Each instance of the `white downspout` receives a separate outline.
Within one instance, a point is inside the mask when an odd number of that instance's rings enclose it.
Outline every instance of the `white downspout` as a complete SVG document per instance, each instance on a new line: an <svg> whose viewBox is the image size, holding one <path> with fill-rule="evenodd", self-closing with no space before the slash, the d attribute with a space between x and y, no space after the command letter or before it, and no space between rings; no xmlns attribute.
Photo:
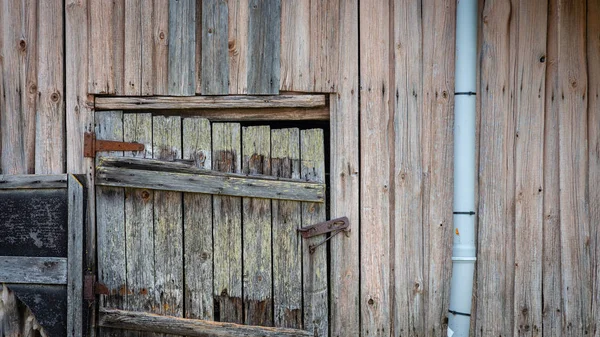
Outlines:
<svg viewBox="0 0 600 337"><path fill-rule="evenodd" d="M476 216L475 207L475 172L476 100L477 18L477 0L457 0L456 34L454 118L454 182L453 217L454 229L453 258L448 329L448 336L459 337L465 337L469 336L474 271L476 258L475 235L474 228Z"/></svg>

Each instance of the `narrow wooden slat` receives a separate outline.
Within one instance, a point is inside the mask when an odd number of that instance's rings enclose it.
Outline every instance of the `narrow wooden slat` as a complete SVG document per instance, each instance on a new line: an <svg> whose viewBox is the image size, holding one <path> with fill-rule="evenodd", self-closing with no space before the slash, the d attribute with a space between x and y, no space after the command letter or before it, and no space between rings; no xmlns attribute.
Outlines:
<svg viewBox="0 0 600 337"><path fill-rule="evenodd" d="M5 189L37 189L48 188L52 189L59 188L67 188L67 175L63 174L57 174L55 175L0 175L0 190Z"/></svg>
<svg viewBox="0 0 600 337"><path fill-rule="evenodd" d="M311 82L310 61L310 19L310 1L282 0L281 7L281 67L280 90L285 91L310 91L314 88Z"/></svg>
<svg viewBox="0 0 600 337"><path fill-rule="evenodd" d="M68 264L66 258L46 257L31 257L9 256L2 256L0 259L0 283L13 283L36 284L67 284L67 268Z"/></svg>
<svg viewBox="0 0 600 337"><path fill-rule="evenodd" d="M102 309L99 321L100 326L155 332L175 334L180 334L193 337L204 337L209 336L220 337L253 336L263 336L267 337L272 336L314 336L310 332L294 329L277 328L242 325L201 320L189 319L185 319L169 316L164 316L140 312L117 310Z"/></svg>
<svg viewBox="0 0 600 337"><path fill-rule="evenodd" d="M262 198L243 198L242 201L243 275L244 324L252 325L273 326L272 264L271 225L271 200ZM271 142L269 126L251 126L242 128L242 173L249 175L271 175Z"/></svg>
<svg viewBox="0 0 600 337"><path fill-rule="evenodd" d="M302 248L303 280L303 297L304 329L314 332L315 336L329 336L328 311L328 295L327 250L323 244L310 254L310 245L316 244L324 240L325 236L318 236L308 239L303 239ZM323 183L325 179L325 162L323 129L311 129L300 131L300 164L301 176L303 180ZM302 228L326 220L326 209L325 204L303 202L302 207Z"/></svg>
<svg viewBox="0 0 600 337"><path fill-rule="evenodd" d="M196 15L196 0L178 0L174 1L169 1L169 12L168 75L169 82L168 89L169 95L180 96L194 96L196 87L196 77L195 44L196 38L195 33Z"/></svg>
<svg viewBox="0 0 600 337"><path fill-rule="evenodd" d="M89 69L88 92L96 94L116 94L123 93L124 64L124 15L125 9L123 0L107 2L102 0L90 0L90 9L89 13L90 17L90 50L95 51L89 54Z"/></svg>
<svg viewBox="0 0 600 337"><path fill-rule="evenodd" d="M156 67L155 62L155 28L158 24L155 17L157 14L155 11L155 5L154 1L145 1L141 7L140 12L140 59L140 94L144 96L152 95L154 92L157 85L155 82ZM157 40L160 41L160 36Z"/></svg>
<svg viewBox="0 0 600 337"><path fill-rule="evenodd" d="M125 200L124 204L125 214L125 234L126 268L126 290L124 308L129 310L146 311L155 311L161 304L157 297L157 291L154 280L155 274L153 216L154 191L145 189L124 188ZM123 116L124 141L141 143L145 145L145 151L135 152L125 152L125 156L141 158L152 158L152 115L148 113L128 113ZM128 336L138 336L134 333L129 333Z"/></svg>
<svg viewBox="0 0 600 337"><path fill-rule="evenodd" d="M142 83L142 63L144 60L142 57L142 16L141 14L142 8L152 8L152 4L147 4L140 0L125 0L124 19L124 95L141 95Z"/></svg>
<svg viewBox="0 0 600 337"><path fill-rule="evenodd" d="M202 60L201 73L201 92L205 95L221 95L229 93L228 78L229 80L228 53L228 2L221 0L217 1L202 1L202 46L201 54Z"/></svg>
<svg viewBox="0 0 600 337"><path fill-rule="evenodd" d="M247 65L248 59L248 9L248 0L231 0L227 2L229 14L228 13L229 61L229 94L233 95L238 94L247 94L247 75L248 69Z"/></svg>
<svg viewBox="0 0 600 337"><path fill-rule="evenodd" d="M214 320L213 295L213 276L212 197L207 195L184 193L184 236L185 304L185 317L210 320ZM209 120L198 118L184 118L183 123L183 159L194 160L195 167L203 169L210 169L212 164L211 149L211 128Z"/></svg>
<svg viewBox="0 0 600 337"><path fill-rule="evenodd" d="M36 114L38 103L38 53L38 47L41 41L38 41L38 27L41 23L38 19L38 3L34 0L26 0L22 2L22 24L21 41L19 41L19 48L22 40L26 43L19 49L20 65L20 85L19 89L21 97L21 106L22 110L21 115L24 122L20 127L21 136L24 141L26 150L25 155L26 161L27 173L34 173L35 159L36 155L35 151L36 131ZM60 75L60 69L56 70ZM63 87L59 87L61 91Z"/></svg>
<svg viewBox="0 0 600 337"><path fill-rule="evenodd" d="M272 200L273 271L274 327L302 328L302 237L296 232L301 226L301 203L292 201L286 201ZM276 177L300 179L300 146L299 131L296 127L292 129L279 129L271 131L271 161L272 175Z"/></svg>
<svg viewBox="0 0 600 337"><path fill-rule="evenodd" d="M112 69L114 78L115 90L114 94L124 94L124 86L125 88L124 77L125 71L124 67L125 43L125 0L113 1L114 5L112 15L110 29L113 31L112 36L113 40ZM105 35L105 32L101 33Z"/></svg>
<svg viewBox="0 0 600 337"><path fill-rule="evenodd" d="M248 39L247 90L247 94L276 94L279 92L280 79L280 56L281 6L281 0L264 1L256 0L249 0Z"/></svg>
<svg viewBox="0 0 600 337"><path fill-rule="evenodd" d="M223 322L243 323L242 274L242 239L241 198L229 196L213 196L213 214L220 215L213 218L214 262L214 290L215 320ZM217 171L241 173L241 132L240 125L236 123L214 123L212 130L212 168Z"/></svg>
<svg viewBox="0 0 600 337"><path fill-rule="evenodd" d="M585 33L586 1L559 1L558 82L559 93L558 98L559 154L559 186L561 249L562 294L564 306L564 336L584 336L592 331L594 323L590 303L592 296L592 259L590 249L590 224L588 178L588 119L588 86Z"/></svg>
<svg viewBox="0 0 600 337"><path fill-rule="evenodd" d="M84 196L84 187L71 173L68 177L68 201L69 205L68 226L68 238L67 303L67 330L68 336L73 337L82 336L83 332L83 258L84 248L83 244L84 234L84 209L85 205Z"/></svg>
<svg viewBox="0 0 600 337"><path fill-rule="evenodd" d="M359 14L361 18L359 36L361 42L360 51L360 112L360 138L361 204L360 208L361 264L361 293L360 297L361 315L361 336L387 334L390 330L390 320L391 296L389 292L390 272L390 163L389 134L387 130L391 118L388 104L390 95L389 70L389 27L380 23L389 21L389 1L370 0L359 2Z"/></svg>
<svg viewBox="0 0 600 337"><path fill-rule="evenodd" d="M274 108L254 109L250 108L232 109L199 109L177 110L162 110L156 111L162 114L169 115L195 116L208 119L213 122L237 122L260 121L272 122L273 121L326 121L330 120L330 112L328 107L321 107L317 108Z"/></svg>
<svg viewBox="0 0 600 337"><path fill-rule="evenodd" d="M153 48L153 52L154 62L152 66L152 76L154 80L154 94L159 95L167 95L169 86L168 73L169 47L169 5L170 1L157 0L153 0L154 18L153 31L153 39L154 43ZM145 77L145 73L143 69L142 77Z"/></svg>
<svg viewBox="0 0 600 337"><path fill-rule="evenodd" d="M394 259L395 281L394 285L395 297L395 330L399 332L408 331L422 331L427 318L425 314L425 297L424 290L427 286L424 277L425 260L423 254L423 176L423 118L423 55L422 34L424 21L420 4L416 2L394 1L394 12L401 16L399 20L394 20L394 45L401 45L405 47L395 49L395 75L396 99L394 103L395 127L395 194L395 253Z"/></svg>
<svg viewBox="0 0 600 337"><path fill-rule="evenodd" d="M540 57L546 54L547 8L547 1L521 2L516 19L519 23L517 61L517 83L531 83L516 90L515 109L516 118L515 163L516 196L515 215L515 273L514 336L538 336L542 334L542 292L543 246L531 242L543 242L543 215L544 197L543 188L544 180L543 176L545 83L546 62L540 62Z"/></svg>
<svg viewBox="0 0 600 337"><path fill-rule="evenodd" d="M184 304L183 246L182 195L178 192L154 191L154 254L155 272L154 276L155 290L160 294L159 301L158 313L175 316L182 317ZM168 160L180 159L182 154L181 143L182 139L181 132L181 117L154 116L152 125L153 131L153 157L157 159Z"/></svg>
<svg viewBox="0 0 600 337"><path fill-rule="evenodd" d="M340 0L328 0L326 1L310 1L310 10L310 81L314 87L315 92L335 92L335 78L337 75L338 70L339 40L341 35L345 33L340 31L337 26L340 20L339 13Z"/></svg>
<svg viewBox="0 0 600 337"><path fill-rule="evenodd" d="M204 96L182 97L165 97L161 96L151 97L97 97L95 100L95 106L96 110L143 110L166 109L222 109L261 108L308 108L321 107L326 105L326 97L323 95L278 95L276 96L222 96L216 97Z"/></svg>

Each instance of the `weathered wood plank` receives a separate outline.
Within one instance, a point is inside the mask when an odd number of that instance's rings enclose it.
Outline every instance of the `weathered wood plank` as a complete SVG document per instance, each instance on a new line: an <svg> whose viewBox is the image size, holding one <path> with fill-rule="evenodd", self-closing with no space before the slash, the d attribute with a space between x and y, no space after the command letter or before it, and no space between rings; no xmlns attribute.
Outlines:
<svg viewBox="0 0 600 337"><path fill-rule="evenodd" d="M142 8L152 8L152 4L147 4L140 0L125 0L124 17L124 95L141 95L142 83L142 63L144 60L142 57ZM152 23L151 18L145 18L148 20Z"/></svg>
<svg viewBox="0 0 600 337"><path fill-rule="evenodd" d="M288 95L266 96L221 96L217 97L205 96L181 97L166 97L162 96L146 97L97 97L95 100L95 110L135 110L190 109L232 109L255 108L313 108L326 106L327 101L325 95L317 95Z"/></svg>
<svg viewBox="0 0 600 337"><path fill-rule="evenodd" d="M340 35L345 33L338 30L338 26L340 18L339 13L340 0L328 0L326 1L310 1L310 37L309 41L310 45L310 81L315 88L311 91L320 92L335 92L335 78L337 75L338 69L339 43Z"/></svg>
<svg viewBox="0 0 600 337"><path fill-rule="evenodd" d="M96 94L116 94L123 93L124 64L124 11L125 13L124 0L116 1L90 0L89 20L90 26L90 50L95 51L89 54L89 67L88 92Z"/></svg>
<svg viewBox="0 0 600 337"><path fill-rule="evenodd" d="M272 336L313 336L313 334L303 330L242 325L201 320L189 319L184 319L176 317L158 315L147 313L118 310L102 309L99 321L99 325L109 327L175 334L180 334L193 337L225 337L248 336L263 336L267 337Z"/></svg>
<svg viewBox="0 0 600 337"><path fill-rule="evenodd" d="M170 1L157 0L153 0L154 16L154 23L152 32L154 41L153 50L154 63L150 66L152 69L152 75L154 82L154 94L159 95L168 95L169 80L168 77L169 49L169 5ZM145 67L142 74L144 78L147 71Z"/></svg>
<svg viewBox="0 0 600 337"><path fill-rule="evenodd" d="M229 13L228 17L229 57L229 94L247 94L248 50L248 0L229 0L227 3Z"/></svg>
<svg viewBox="0 0 600 337"><path fill-rule="evenodd" d="M154 191L154 252L155 274L154 278L155 290L159 296L159 302L158 313L182 317L184 313L184 299L183 242L182 195L178 192ZM165 160L181 159L182 152L181 117L154 116L152 125L153 131L153 158Z"/></svg>
<svg viewBox="0 0 600 337"><path fill-rule="evenodd" d="M0 175L0 190L7 189L46 189L67 188L67 174L55 174L53 175Z"/></svg>
<svg viewBox="0 0 600 337"><path fill-rule="evenodd" d="M589 334L594 325L590 303L592 296L592 259L590 249L590 226L588 176L588 124L588 85L585 32L586 32L586 1L559 1L558 26L559 35L558 48L558 88L560 92L558 96L559 154L559 186L562 282L562 294L564 306L564 336L580 336ZM570 38L561 38L566 35Z"/></svg>
<svg viewBox="0 0 600 337"><path fill-rule="evenodd" d="M311 82L310 61L310 9L311 1L282 0L281 5L281 67L280 90L285 91L310 91L314 88Z"/></svg>
<svg viewBox="0 0 600 337"><path fill-rule="evenodd" d="M295 328L303 328L302 305L302 237L296 232L301 226L301 203L292 201L286 201L272 200L273 273L274 326L278 327ZM279 129L271 131L271 163L272 175L276 177L300 179L300 146L299 131L296 127L292 129Z"/></svg>
<svg viewBox="0 0 600 337"><path fill-rule="evenodd" d="M97 251L98 280L106 285L110 291L110 295L102 295L99 302L100 307L123 308L126 282L126 259L125 238L124 193L123 188L113 187L99 187L95 189L96 195L96 203ZM98 139L123 141L123 123L121 111L95 112L96 126L95 134ZM118 330L101 329L99 333L104 336L118 336L122 335ZM121 151L111 153L97 153L97 159L102 155L122 155Z"/></svg>
<svg viewBox="0 0 600 337"><path fill-rule="evenodd" d="M169 84L168 89L169 95L182 96L194 96L196 87L196 63L195 59L196 27L196 0L177 0L175 1L169 1L169 14L168 73Z"/></svg>
<svg viewBox="0 0 600 337"><path fill-rule="evenodd" d="M154 1L143 1L140 10L140 59L139 63L140 69L139 71L140 75L140 95L146 96L154 94L154 87L158 85L155 82L155 27L157 24L155 17L155 5Z"/></svg>
<svg viewBox="0 0 600 337"><path fill-rule="evenodd" d="M159 110L161 114L170 115L195 116L208 119L213 122L233 122L264 121L268 122L279 121L328 121L330 118L329 108L324 107L318 108L275 108L253 109L248 108L236 109L200 109L178 110Z"/></svg>
<svg viewBox="0 0 600 337"><path fill-rule="evenodd" d="M201 72L201 93L205 95L223 95L229 93L228 38L228 5L227 1L221 0L215 1L206 1L202 2L202 44L201 55L202 61Z"/></svg>
<svg viewBox="0 0 600 337"><path fill-rule="evenodd" d="M84 187L74 176L70 174L68 180L68 238L67 303L67 332L69 337L78 337L83 335L83 262L84 248L83 244L84 236L84 209L85 205L84 194Z"/></svg>
<svg viewBox="0 0 600 337"><path fill-rule="evenodd" d="M213 196L213 214L221 215L213 218L214 262L214 290L215 320L223 322L243 323L242 274L242 239L241 198L229 196ZM212 130L212 167L215 171L241 173L241 134L240 125L236 123L214 123Z"/></svg>
<svg viewBox="0 0 600 337"><path fill-rule="evenodd" d="M19 49L19 55L21 59L21 66L20 71L21 75L20 84L21 106L22 110L21 115L25 124L20 126L20 132L26 145L27 152L25 153L26 163L26 167L31 169L27 173L33 173L36 155L35 151L36 127L36 114L38 103L38 60L39 56L38 51L40 42L38 40L38 27L40 24L38 13L38 9L39 5L33 0L22 1L22 22L21 41L25 41L25 45ZM19 40L19 48L22 44Z"/></svg>
<svg viewBox="0 0 600 337"><path fill-rule="evenodd" d="M184 252L185 292L184 296L185 306L185 317L210 320L214 320L213 295L213 277L212 199L211 195L204 195L188 193L184 193ZM211 149L211 128L209 120L198 118L184 118L183 123L183 158L193 160L195 167L202 169L210 169L212 164Z"/></svg>
<svg viewBox="0 0 600 337"><path fill-rule="evenodd" d="M126 292L124 308L131 310L152 311L161 304L157 297L157 291L154 280L155 274L153 216L154 193L152 190L142 189L124 188L125 198L125 235L126 267ZM135 152L125 152L125 157L152 158L152 115L148 113L128 113L123 116L124 141L141 143L145 145L145 151ZM129 333L128 336L138 336L134 333Z"/></svg>
<svg viewBox="0 0 600 337"><path fill-rule="evenodd" d="M425 295L424 291L427 287L424 277L425 260L423 254L423 202L423 118L423 58L423 44L422 40L423 16L421 4L417 2L394 1L394 12L401 16L399 20L394 20L394 46L403 45L404 47L395 49L395 78L396 98L394 103L395 153L395 214L395 231L394 282L395 300L394 306L395 320L394 330L400 334L423 330L427 317L425 313Z"/></svg>
<svg viewBox="0 0 600 337"><path fill-rule="evenodd" d="M271 225L271 200L262 198L242 198L243 273L244 324L252 325L273 326L272 264ZM271 175L271 142L269 126L250 126L242 128L242 173L249 175Z"/></svg>
<svg viewBox="0 0 600 337"><path fill-rule="evenodd" d="M279 91L280 79L280 56L281 8L281 0L264 1L256 0L249 0L248 3L248 42L247 89L247 94L277 94Z"/></svg>
<svg viewBox="0 0 600 337"><path fill-rule="evenodd" d="M308 239L304 239L302 245L303 285L304 329L313 332L315 336L328 336L329 331L328 316L328 293L327 252L326 245L321 245L311 254L309 246L323 241L323 235ZM300 162L301 178L306 181L325 182L325 162L323 129L310 129L300 131ZM302 228L326 220L326 208L324 203L304 202L302 206Z"/></svg>
<svg viewBox="0 0 600 337"><path fill-rule="evenodd" d="M330 218L347 216L353 226L358 226L360 217L359 198L359 112L358 94L359 86L358 73L359 69L358 56L358 1L344 1L339 4L340 17L339 30L344 33L344 39L339 39L339 61L336 85L338 92L330 96L331 121L330 126L331 138L330 177L331 191L330 206ZM360 249L359 244L360 230L354 230L349 237L337 236L330 240L330 336L356 335L360 335L360 304L359 265Z"/></svg>
<svg viewBox="0 0 600 337"><path fill-rule="evenodd" d="M361 195L360 218L361 254L361 294L360 298L361 312L361 336L382 336L390 333L390 320L391 296L389 292L390 272L390 194L390 135L387 131L392 117L388 104L390 98L389 67L389 27L380 23L389 21L389 1L370 0L359 2L359 15L361 19L359 33L360 45L360 111Z"/></svg>
<svg viewBox="0 0 600 337"><path fill-rule="evenodd" d="M543 210L544 202L543 183L544 130L545 82L546 62L540 62L540 57L546 54L547 9L547 1L520 2L516 19L519 23L517 55L517 73L516 83L529 83L515 91L515 105L516 122L515 159L516 200L515 209L515 273L514 336L542 336L542 284L543 246L531 242L543 242Z"/></svg>
<svg viewBox="0 0 600 337"><path fill-rule="evenodd" d="M32 257L10 256L2 256L0 259L0 283L13 283L36 284L67 284L67 258L49 257Z"/></svg>

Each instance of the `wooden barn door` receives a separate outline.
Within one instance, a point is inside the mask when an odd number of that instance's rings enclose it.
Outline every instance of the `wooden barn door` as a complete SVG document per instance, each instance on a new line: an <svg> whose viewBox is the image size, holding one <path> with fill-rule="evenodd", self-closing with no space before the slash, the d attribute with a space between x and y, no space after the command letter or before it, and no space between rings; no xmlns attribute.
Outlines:
<svg viewBox="0 0 600 337"><path fill-rule="evenodd" d="M100 299L100 316L101 336L128 333L117 329L142 330L165 333L199 335L229 331L233 337L242 333L279 336L328 336L327 244L310 251L309 246L324 240L325 235L303 240L297 229L326 220L324 142L322 129L274 128L267 126L243 126L238 123L213 123L201 118L104 111L96 113L96 139L143 143L146 151L102 153L97 154L96 189L99 279L109 288L110 294ZM219 324L213 322L227 322L236 324Z"/></svg>

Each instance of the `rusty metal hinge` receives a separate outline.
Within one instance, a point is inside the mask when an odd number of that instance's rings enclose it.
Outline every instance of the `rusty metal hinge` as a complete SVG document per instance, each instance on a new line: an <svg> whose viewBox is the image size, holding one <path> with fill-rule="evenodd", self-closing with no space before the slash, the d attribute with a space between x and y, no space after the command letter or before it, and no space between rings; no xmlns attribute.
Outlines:
<svg viewBox="0 0 600 337"><path fill-rule="evenodd" d="M306 227L301 228L296 230L301 234L303 238L310 238L322 234L331 233L331 235L324 240L318 243L309 246L309 251L311 254L315 252L317 247L321 246L329 240L334 236L341 232L345 232L347 236L350 231L350 223L347 217L342 217L319 223Z"/></svg>
<svg viewBox="0 0 600 337"><path fill-rule="evenodd" d="M89 132L84 134L84 157L94 158L96 153L102 151L143 151L145 147L143 144L126 142L117 141L101 140L97 140L95 133Z"/></svg>
<svg viewBox="0 0 600 337"><path fill-rule="evenodd" d="M102 283L97 281L95 275L84 275L84 283L83 287L84 292L83 297L86 300L90 301L94 301L97 295L109 295L109 291L107 287Z"/></svg>

